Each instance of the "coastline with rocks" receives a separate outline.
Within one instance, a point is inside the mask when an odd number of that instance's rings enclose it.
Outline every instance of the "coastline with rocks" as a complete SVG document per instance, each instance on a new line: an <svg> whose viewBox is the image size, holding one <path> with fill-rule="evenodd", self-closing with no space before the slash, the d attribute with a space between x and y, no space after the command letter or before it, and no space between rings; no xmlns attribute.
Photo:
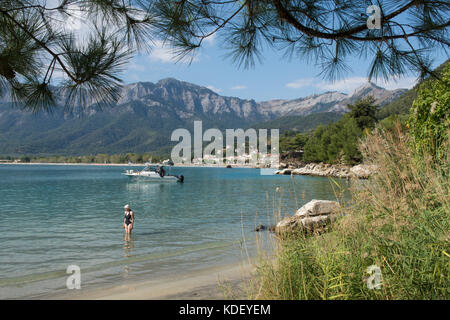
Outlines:
<svg viewBox="0 0 450 320"><path fill-rule="evenodd" d="M359 164L354 166L344 165L336 165L321 163L309 163L297 168L290 166L289 167L285 164L281 163L280 165L280 169L275 172L275 174L284 175L305 175L326 177L343 178L348 179L352 178L363 179L367 179L373 174L377 171L377 167L373 165Z"/></svg>

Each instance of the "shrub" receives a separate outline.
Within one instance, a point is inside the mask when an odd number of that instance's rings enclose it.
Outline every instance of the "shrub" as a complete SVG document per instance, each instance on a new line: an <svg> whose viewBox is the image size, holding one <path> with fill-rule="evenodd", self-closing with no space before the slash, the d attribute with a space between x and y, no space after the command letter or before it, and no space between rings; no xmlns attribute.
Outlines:
<svg viewBox="0 0 450 320"><path fill-rule="evenodd" d="M378 172L367 181L357 181L351 186L352 198L351 204L344 208L345 215L334 224L331 232L312 237L279 241L274 260L264 259L258 264L256 281L251 282L253 293L252 298L273 299L449 299L450 262L449 171L447 163L439 164L437 169L431 155L424 153L418 155L410 143L411 137L403 132L399 126L388 131L375 130L364 139L360 147L366 163L378 165ZM380 267L382 280L380 289L368 289L367 282L369 276L366 269L373 265Z"/></svg>
<svg viewBox="0 0 450 320"><path fill-rule="evenodd" d="M418 152L431 154L435 160L442 160L448 151L443 147L443 143L448 140L448 132L450 125L449 113L450 111L450 64L447 64L442 72L442 78L438 80L427 81L423 82L419 88L418 95L412 106L408 124L411 130L414 140L415 147Z"/></svg>

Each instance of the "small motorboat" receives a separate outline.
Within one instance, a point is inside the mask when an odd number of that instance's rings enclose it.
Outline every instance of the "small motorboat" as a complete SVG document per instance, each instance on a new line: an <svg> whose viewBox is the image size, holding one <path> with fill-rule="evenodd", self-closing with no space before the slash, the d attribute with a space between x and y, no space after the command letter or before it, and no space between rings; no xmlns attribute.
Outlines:
<svg viewBox="0 0 450 320"><path fill-rule="evenodd" d="M184 175L172 175L166 171L165 166L160 164L155 164L147 163L144 169L138 171L130 170L126 170L124 174L130 178L148 181L163 182L180 182L180 183L184 182Z"/></svg>

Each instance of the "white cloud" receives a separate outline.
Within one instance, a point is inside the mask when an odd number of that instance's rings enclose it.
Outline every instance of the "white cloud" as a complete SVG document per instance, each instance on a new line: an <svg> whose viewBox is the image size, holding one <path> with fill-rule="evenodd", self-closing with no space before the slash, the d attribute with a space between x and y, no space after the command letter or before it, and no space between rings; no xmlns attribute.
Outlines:
<svg viewBox="0 0 450 320"><path fill-rule="evenodd" d="M192 56L186 56L179 61L177 56L175 52L171 48L164 44L164 42L160 40L156 40L152 46L152 49L149 56L150 60L156 62L169 63L173 63L178 61L179 63L183 63L198 62L198 56L190 57Z"/></svg>
<svg viewBox="0 0 450 320"><path fill-rule="evenodd" d="M288 83L287 82L286 87L291 88L299 88L313 86L314 80L313 78L305 78L303 79L298 79L293 82Z"/></svg>
<svg viewBox="0 0 450 320"><path fill-rule="evenodd" d="M215 86L209 85L205 87L217 93L219 93L223 90L213 87Z"/></svg>
<svg viewBox="0 0 450 320"><path fill-rule="evenodd" d="M172 52L168 48L163 45L162 41L156 41L154 46L152 48L151 52L149 56L150 60L155 61L166 63L175 61L174 60L174 56Z"/></svg>
<svg viewBox="0 0 450 320"><path fill-rule="evenodd" d="M203 42L210 46L212 46L215 42L216 35L214 32L213 34L207 37L203 40Z"/></svg>
<svg viewBox="0 0 450 320"><path fill-rule="evenodd" d="M130 70L141 72L146 71L147 69L145 65L141 64L137 64L136 62L132 61L128 63L127 69Z"/></svg>
<svg viewBox="0 0 450 320"><path fill-rule="evenodd" d="M391 79L387 82L381 81L375 83L387 89L392 90L402 88L410 89L415 85L417 84L417 78L415 77L404 77L406 78L396 79Z"/></svg>
<svg viewBox="0 0 450 320"><path fill-rule="evenodd" d="M247 88L247 86L243 85L237 85L230 88L232 90L242 90Z"/></svg>
<svg viewBox="0 0 450 320"><path fill-rule="evenodd" d="M363 77L351 77L353 78L349 78L337 81L333 83L322 81L318 87L328 91L352 92L357 88L362 86L367 82L367 78Z"/></svg>
<svg viewBox="0 0 450 320"><path fill-rule="evenodd" d="M83 43L88 36L92 33L94 29L92 24L97 22L99 25L102 20L100 17L97 21L91 21L88 17L88 13L82 9L80 5L75 3L67 5L66 9L63 13L57 10L49 11L49 15L51 18L51 23L54 28L58 30L60 29L66 32L72 33L75 37L77 42ZM46 8L56 8L59 4L54 1L48 1L45 5Z"/></svg>
<svg viewBox="0 0 450 320"><path fill-rule="evenodd" d="M367 77L351 77L346 79L345 79L334 82L327 82L323 80L317 80L313 78L308 78L298 79L292 82L287 83L285 87L296 89L308 87L313 88L321 89L327 91L337 91L350 93L367 82ZM372 82L381 87L391 90L402 88L411 89L416 83L416 78L412 77L407 77L398 79L391 78L390 80L386 81L380 79Z"/></svg>

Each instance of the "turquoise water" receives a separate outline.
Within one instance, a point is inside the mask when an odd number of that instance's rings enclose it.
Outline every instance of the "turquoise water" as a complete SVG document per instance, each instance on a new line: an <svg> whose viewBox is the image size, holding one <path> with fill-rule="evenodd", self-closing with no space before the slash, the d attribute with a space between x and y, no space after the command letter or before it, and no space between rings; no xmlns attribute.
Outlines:
<svg viewBox="0 0 450 320"><path fill-rule="evenodd" d="M254 227L258 224L274 224L274 213L291 214L299 207L312 199L336 199L332 184L328 178L297 176L293 179L288 176L261 176L258 169L192 168L172 168L172 173L185 175L185 183L156 183L132 181L120 174L130 167L100 166L4 165L0 165L0 202L2 206L0 230L0 298L44 298L57 293L66 291L66 266L77 265L81 268L82 288L115 284L142 278L155 278L181 272L194 271L199 267L220 265L240 260L244 254L244 248L253 252L255 239ZM130 239L125 238L122 226L124 204L129 204L135 213L135 227Z"/></svg>

